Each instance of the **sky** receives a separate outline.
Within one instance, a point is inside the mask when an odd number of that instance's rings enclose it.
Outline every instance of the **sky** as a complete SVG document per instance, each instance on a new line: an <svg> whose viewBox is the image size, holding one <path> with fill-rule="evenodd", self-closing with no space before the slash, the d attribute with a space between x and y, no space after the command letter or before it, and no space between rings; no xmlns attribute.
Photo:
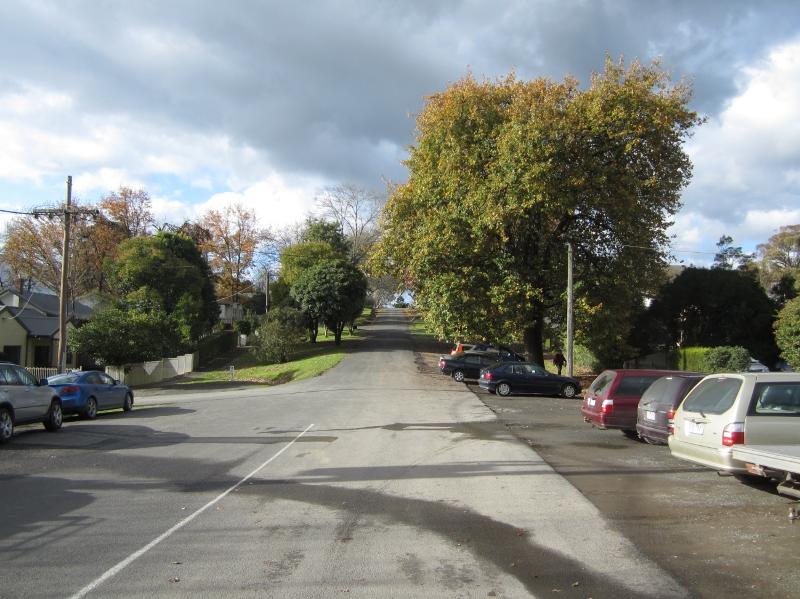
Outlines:
<svg viewBox="0 0 800 599"><path fill-rule="evenodd" d="M763 2L731 0L463 0L344 0L295 3L263 1L145 0L3 0L0 13L0 209L21 210L64 202L66 175L74 177L73 193L82 203L93 203L122 185L149 191L157 221L179 223L236 201L254 208L263 226L276 228L302 220L325 188L346 182L377 190L408 177L402 162L414 137L414 119L428 97L471 72L478 79L501 77L513 69L521 79L575 77L585 84L608 56L649 61L658 57L676 79L687 78L694 86L693 108L708 119L686 144L695 169L672 229L674 257L686 264L709 263L721 234L752 252L782 225L800 223L800 4L796 0ZM0 227L11 217L0 213Z"/></svg>

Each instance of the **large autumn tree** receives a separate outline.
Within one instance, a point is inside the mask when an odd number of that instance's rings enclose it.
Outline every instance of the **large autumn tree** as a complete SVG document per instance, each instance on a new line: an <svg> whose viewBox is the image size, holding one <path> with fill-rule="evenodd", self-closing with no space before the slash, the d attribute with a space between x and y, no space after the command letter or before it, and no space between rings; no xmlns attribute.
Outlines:
<svg viewBox="0 0 800 599"><path fill-rule="evenodd" d="M237 299L239 293L251 289L252 285L247 279L253 267L257 249L264 235L259 226L255 212L241 204L227 205L223 210L209 210L202 218L199 224L208 234L207 238L200 241L200 248L206 254L210 266L217 279L217 295L223 299L231 298Z"/></svg>
<svg viewBox="0 0 800 599"><path fill-rule="evenodd" d="M604 72L594 75L589 86L582 90L573 79L520 81L513 74L501 80L479 82L468 76L429 98L417 121L417 135L406 162L410 179L394 189L383 215L383 237L374 260L377 265L401 278L415 293L415 303L441 338L461 336L523 340L530 359L543 363L542 335L552 316L562 314L566 274L566 241L574 244L581 305L594 313L592 337L603 337L603 346L612 349L626 337L631 321L623 316L635 308L642 295L656 286L665 263L668 225L680 206L680 192L690 179L691 165L682 145L699 118L687 107L691 90L683 83L672 84L660 65L622 64L607 59ZM614 323L608 327L599 326L605 317Z"/></svg>

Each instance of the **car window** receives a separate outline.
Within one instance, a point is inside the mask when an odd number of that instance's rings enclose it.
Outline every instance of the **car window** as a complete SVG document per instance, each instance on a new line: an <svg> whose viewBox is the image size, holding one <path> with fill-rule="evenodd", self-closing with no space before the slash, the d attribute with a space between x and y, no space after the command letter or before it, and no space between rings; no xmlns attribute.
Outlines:
<svg viewBox="0 0 800 599"><path fill-rule="evenodd" d="M38 383L35 377L25 369L16 366L15 370L18 378L22 384L30 386L37 386Z"/></svg>
<svg viewBox="0 0 800 599"><path fill-rule="evenodd" d="M606 391L614 379L614 372L605 372L598 376L591 385L589 389L589 393L595 393L600 394Z"/></svg>
<svg viewBox="0 0 800 599"><path fill-rule="evenodd" d="M675 377L661 377L650 385L641 396L641 404L645 405L662 400L668 401L672 399L679 389L683 387L683 379Z"/></svg>
<svg viewBox="0 0 800 599"><path fill-rule="evenodd" d="M49 385L58 385L62 384L73 383L77 381L79 375L72 373L66 373L62 374L56 375L46 378Z"/></svg>
<svg viewBox="0 0 800 599"><path fill-rule="evenodd" d="M84 382L88 384L101 384L101 380L97 374L98 373L90 373L85 377Z"/></svg>
<svg viewBox="0 0 800 599"><path fill-rule="evenodd" d="M751 403L749 415L789 415L793 416L800 415L800 382L775 382L773 383L756 383Z"/></svg>
<svg viewBox="0 0 800 599"><path fill-rule="evenodd" d="M742 384L742 379L720 377L705 380L694 388L684 401L683 407L684 411L714 414L722 414L731 408Z"/></svg>
<svg viewBox="0 0 800 599"><path fill-rule="evenodd" d="M645 375L624 375L619 384L615 393L620 396L641 396L653 382L657 380L661 376Z"/></svg>
<svg viewBox="0 0 800 599"><path fill-rule="evenodd" d="M102 373L98 375L102 383L103 384L110 385L114 385L114 381L111 377L104 373Z"/></svg>
<svg viewBox="0 0 800 599"><path fill-rule="evenodd" d="M537 375L540 376L544 376L548 375L548 372L543 368L535 365L531 365L529 366L531 374Z"/></svg>
<svg viewBox="0 0 800 599"><path fill-rule="evenodd" d="M480 356L476 356L472 355L471 356L467 356L464 358L464 362L470 364L480 364Z"/></svg>
<svg viewBox="0 0 800 599"><path fill-rule="evenodd" d="M17 385L21 384L16 374L15 370L12 366L8 365L0 365L0 384L5 385Z"/></svg>
<svg viewBox="0 0 800 599"><path fill-rule="evenodd" d="M522 375L527 374L527 371L524 365L512 365L512 370L513 374Z"/></svg>

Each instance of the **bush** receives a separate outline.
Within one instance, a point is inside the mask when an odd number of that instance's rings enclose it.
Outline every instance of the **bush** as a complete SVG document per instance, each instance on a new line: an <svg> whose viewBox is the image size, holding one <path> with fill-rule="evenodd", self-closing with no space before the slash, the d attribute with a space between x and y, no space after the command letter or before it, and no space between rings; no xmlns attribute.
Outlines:
<svg viewBox="0 0 800 599"><path fill-rule="evenodd" d="M792 367L796 369L800 368L800 297L789 301L779 313L774 326L775 330L777 344L781 352L781 357L787 361Z"/></svg>
<svg viewBox="0 0 800 599"><path fill-rule="evenodd" d="M743 347L737 346L720 346L716 347L708 348L705 354L703 370L708 373L729 372L739 372L746 371L750 364L750 354L748 350Z"/></svg>
<svg viewBox="0 0 800 599"><path fill-rule="evenodd" d="M305 339L307 324L302 312L294 308L282 307L271 310L259 328L257 343L253 350L254 355L260 360L269 363L284 363L288 361L289 357Z"/></svg>
<svg viewBox="0 0 800 599"><path fill-rule="evenodd" d="M198 359L199 364L206 364L215 358L234 349L237 345L237 336L235 332L231 331L221 331L210 335L202 339L197 343L196 350L199 354Z"/></svg>
<svg viewBox="0 0 800 599"><path fill-rule="evenodd" d="M240 320L235 323L235 330L240 334L245 335L249 335L252 331L252 323L248 320Z"/></svg>
<svg viewBox="0 0 800 599"><path fill-rule="evenodd" d="M708 367L706 361L706 354L713 348L698 346L679 348L677 354L675 367L680 370L692 372L706 372Z"/></svg>

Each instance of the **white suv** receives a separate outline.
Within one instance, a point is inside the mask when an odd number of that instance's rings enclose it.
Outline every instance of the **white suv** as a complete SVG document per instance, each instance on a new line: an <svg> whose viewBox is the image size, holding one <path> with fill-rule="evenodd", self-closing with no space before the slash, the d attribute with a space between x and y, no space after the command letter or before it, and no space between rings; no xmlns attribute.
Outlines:
<svg viewBox="0 0 800 599"><path fill-rule="evenodd" d="M701 464L714 469L741 474L747 473L746 463L733 459L733 447L746 443L750 445L785 445L800 444L800 373L734 373L709 375L694 387L674 414L668 439L670 450L675 457Z"/></svg>
<svg viewBox="0 0 800 599"><path fill-rule="evenodd" d="M41 422L48 431L58 430L62 424L62 408L60 399L51 387L44 385L40 385L36 378L25 369L13 364L0 362L0 444L7 442L13 435L15 425Z"/></svg>

